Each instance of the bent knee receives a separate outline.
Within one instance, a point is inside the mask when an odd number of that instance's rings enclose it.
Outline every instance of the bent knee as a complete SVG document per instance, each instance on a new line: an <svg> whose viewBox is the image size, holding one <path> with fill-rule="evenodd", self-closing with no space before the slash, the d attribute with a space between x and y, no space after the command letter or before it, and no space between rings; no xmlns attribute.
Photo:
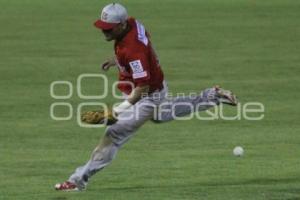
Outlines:
<svg viewBox="0 0 300 200"><path fill-rule="evenodd" d="M120 146L126 142L133 134L134 132L131 128L124 125L114 124L114 125L107 127L106 131L105 132L105 136L109 137L116 146Z"/></svg>
<svg viewBox="0 0 300 200"><path fill-rule="evenodd" d="M106 163L112 161L114 157L118 150L118 147L114 144L113 143L100 149L96 149L93 153L92 161L102 161Z"/></svg>

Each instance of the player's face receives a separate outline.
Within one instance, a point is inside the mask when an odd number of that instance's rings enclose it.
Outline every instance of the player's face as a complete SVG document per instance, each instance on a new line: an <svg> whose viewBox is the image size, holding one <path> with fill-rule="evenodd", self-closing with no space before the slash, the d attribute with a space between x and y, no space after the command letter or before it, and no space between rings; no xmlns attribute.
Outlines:
<svg viewBox="0 0 300 200"><path fill-rule="evenodd" d="M116 40L123 32L122 24L120 24L116 25L114 28L107 30L102 30L102 31L104 35L106 40L109 41Z"/></svg>

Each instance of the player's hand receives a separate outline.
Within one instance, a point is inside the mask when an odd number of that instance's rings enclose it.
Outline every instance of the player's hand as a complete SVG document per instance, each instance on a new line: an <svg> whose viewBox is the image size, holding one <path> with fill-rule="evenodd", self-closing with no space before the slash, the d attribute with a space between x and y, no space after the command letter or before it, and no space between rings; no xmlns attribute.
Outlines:
<svg viewBox="0 0 300 200"><path fill-rule="evenodd" d="M112 59L109 59L105 62L102 64L102 70L107 71L108 71L110 67L117 65L116 64L115 58L110 58Z"/></svg>

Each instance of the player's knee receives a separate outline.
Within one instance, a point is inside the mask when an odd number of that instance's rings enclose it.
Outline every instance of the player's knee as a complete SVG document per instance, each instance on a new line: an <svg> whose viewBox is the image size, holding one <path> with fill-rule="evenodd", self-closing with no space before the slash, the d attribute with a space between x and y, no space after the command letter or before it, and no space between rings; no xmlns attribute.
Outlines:
<svg viewBox="0 0 300 200"><path fill-rule="evenodd" d="M116 154L118 150L118 146L112 143L113 144L111 144L100 149L96 149L93 153L92 161L102 161L104 163L108 163L112 161Z"/></svg>
<svg viewBox="0 0 300 200"><path fill-rule="evenodd" d="M121 132L119 128L117 128L114 126L111 126L107 127L107 128L105 132L105 136L109 137L113 141L118 139Z"/></svg>
<svg viewBox="0 0 300 200"><path fill-rule="evenodd" d="M116 125L115 123L115 125L107 127L106 131L105 132L105 136L109 137L113 143L117 146L120 146L127 141L133 132L130 128L124 125Z"/></svg>

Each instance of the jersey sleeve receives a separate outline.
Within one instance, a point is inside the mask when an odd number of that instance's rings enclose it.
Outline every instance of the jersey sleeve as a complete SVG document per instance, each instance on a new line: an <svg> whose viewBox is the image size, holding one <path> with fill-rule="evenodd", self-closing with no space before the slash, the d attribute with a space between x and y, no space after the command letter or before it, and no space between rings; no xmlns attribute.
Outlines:
<svg viewBox="0 0 300 200"><path fill-rule="evenodd" d="M133 82L134 80L135 85L140 86L147 85L149 84L150 76L150 64L147 58L146 53L140 52L132 54L128 58L128 64L130 68L132 76Z"/></svg>

